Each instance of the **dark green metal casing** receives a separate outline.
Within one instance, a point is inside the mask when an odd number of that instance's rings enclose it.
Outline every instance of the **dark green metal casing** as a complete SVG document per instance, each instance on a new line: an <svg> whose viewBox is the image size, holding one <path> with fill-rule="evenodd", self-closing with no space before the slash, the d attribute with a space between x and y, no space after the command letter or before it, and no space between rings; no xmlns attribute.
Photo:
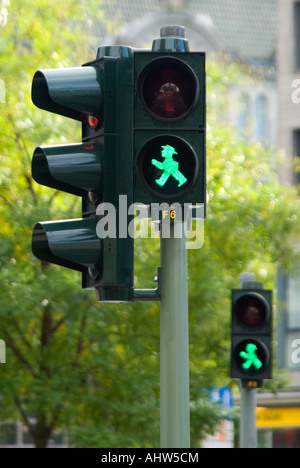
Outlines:
<svg viewBox="0 0 300 468"><path fill-rule="evenodd" d="M239 379L243 381L259 381L268 380L272 378L272 290L256 289L248 288L250 289L236 289L232 290L231 336L231 377L234 379ZM244 357L247 353L247 348L249 344L254 344L253 348L255 352L253 356L257 356L261 362L256 369L252 363L247 370L246 358Z"/></svg>
<svg viewBox="0 0 300 468"><path fill-rule="evenodd" d="M191 205L202 204L205 211L206 193L206 87L205 54L201 52L189 52L185 49L178 51L162 51L160 42L171 38L158 39L159 43L152 51L135 51L134 58L134 82L135 96L134 119L134 201L148 205L152 203L174 202L182 204L186 203ZM178 164L179 171L186 176L187 182L178 190L175 178L171 175L163 187L159 187L155 181L159 179L163 170L153 168L152 158L163 164L164 160L159 148L165 145L169 145L177 151L173 158ZM152 139L157 139L157 145L151 145ZM180 150L175 146L178 140Z"/></svg>
<svg viewBox="0 0 300 468"><path fill-rule="evenodd" d="M32 100L40 108L78 120L82 122L82 143L35 148L32 163L32 176L38 183L82 197L82 219L37 223L33 231L32 248L34 255L44 261L81 271L83 288L96 290L99 301L119 302L131 301L133 289L133 239L128 236L119 237L119 194L127 195L126 202L122 204L122 209L128 211L128 206L133 202L132 147L132 109L133 105L132 88L132 50L126 47L110 48L99 48L96 60L77 68L37 71L33 79L32 88ZM116 237L105 236L99 238L97 228L99 222L102 203L111 204L115 209Z"/></svg>
<svg viewBox="0 0 300 468"><path fill-rule="evenodd" d="M100 67L96 66L90 66L88 67L81 67L38 70L34 76L32 86L32 100L35 105L42 109L81 121L86 120L87 116L91 115L95 116L103 114L103 74Z"/></svg>
<svg viewBox="0 0 300 468"><path fill-rule="evenodd" d="M133 100L132 89L133 85L132 78L132 49L125 47L111 47L98 49L98 55L104 66L104 80L105 84L104 101L104 121L102 138L104 149L103 178L103 202L110 204L115 208L116 237L107 236L103 240L103 275L94 280L87 275L83 276L83 288L96 288L98 300L109 302L124 302L132 300L133 288L134 260L134 239L128 235L126 222L130 222L133 217L128 215L128 208L133 202L132 141L132 120ZM83 142L89 142L94 139L93 130L89 127L83 124ZM83 217L89 217L94 206L87 200L83 198ZM120 195L124 197L120 204Z"/></svg>
<svg viewBox="0 0 300 468"><path fill-rule="evenodd" d="M36 71L32 85L32 99L36 107L80 121L82 125L82 142L75 144L36 148L32 162L32 176L40 184L82 197L82 218L75 220L40 222L33 228L32 249L37 258L82 272L82 284L84 289L95 289L99 301L122 302L134 300L134 239L128 234L128 226L134 215L128 215L128 209L134 203L147 205L161 203L197 205L202 207L201 217L205 216L206 196L206 114L205 53L189 52L188 42L182 33L181 27L167 27L161 29L162 36L153 42L152 51L135 50L125 46L98 47L96 60L74 68ZM113 216L114 233L110 232L109 216ZM102 229L106 219L108 232Z"/></svg>

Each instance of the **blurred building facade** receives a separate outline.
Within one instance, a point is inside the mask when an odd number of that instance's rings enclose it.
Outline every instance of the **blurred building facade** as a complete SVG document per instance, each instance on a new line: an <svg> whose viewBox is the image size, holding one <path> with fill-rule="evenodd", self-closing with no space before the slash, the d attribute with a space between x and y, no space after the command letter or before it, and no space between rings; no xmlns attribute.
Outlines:
<svg viewBox="0 0 300 468"><path fill-rule="evenodd" d="M287 392L280 392L276 395L277 401L268 404L265 412L260 419L260 423L270 427L276 423L277 427L277 443L291 447L300 447L300 416L299 412L300 378L300 265L295 264L294 272L288 276L279 270L277 290L278 295L277 356L279 368L286 368L290 370L290 385ZM299 185L300 181L299 171L293 169L293 162L300 157L300 0L278 0L278 29L276 46L277 50L276 56L278 107L278 147L282 149L286 160L290 163L288 167L282 168L280 175L283 184ZM300 246L296 240L295 244L298 251ZM287 418L289 412L294 419ZM285 420L285 431L282 426Z"/></svg>
<svg viewBox="0 0 300 468"><path fill-rule="evenodd" d="M152 40L159 36L161 26L167 24L179 24L184 26L191 50L198 50L205 51L208 57L220 52L224 54L230 60L236 60L242 63L246 71L243 85L230 85L230 110L226 118L228 123L233 125L239 129L241 133L251 140L260 141L272 146L277 144L277 121L278 115L275 67L276 59L275 47L278 24L277 17L277 0L252 1L246 0L193 0L115 0L104 5L105 17L111 17L115 14L115 19L120 25L117 33L105 36L101 40L101 45L127 45L137 48L151 48Z"/></svg>

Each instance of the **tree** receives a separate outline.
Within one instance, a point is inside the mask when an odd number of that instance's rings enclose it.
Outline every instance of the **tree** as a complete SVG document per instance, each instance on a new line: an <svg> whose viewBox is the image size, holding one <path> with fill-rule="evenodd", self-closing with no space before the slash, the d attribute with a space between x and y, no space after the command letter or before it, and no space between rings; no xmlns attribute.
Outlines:
<svg viewBox="0 0 300 468"><path fill-rule="evenodd" d="M40 188L32 180L30 172L33 143L64 143L66 138L80 137L80 127L56 117L41 113L30 103L30 85L33 74L36 69L71 65L73 60L78 65L89 58L90 37L84 27L89 11L93 10L93 17L99 16L99 2L85 6L79 1L67 0L62 8L59 2L35 2L28 0L15 2L8 11L8 16L1 33L0 48L1 79L6 85L6 102L1 104L0 126L1 202L0 212L1 228L1 334L8 348L8 365L1 368L3 386L2 391L2 418L15 416L21 418L27 426L36 446L45 447L56 426L69 422L75 386L79 394L86 375L78 363L85 349L84 338L87 311L95 306L95 298L82 296L78 279L70 272L65 272L57 282L57 270L39 262L32 255L30 245L32 228L37 220L79 213L79 207L72 198ZM60 30L60 39L53 33ZM64 404L68 397L70 404ZM31 414L36 419L32 423ZM83 35L87 40L81 41Z"/></svg>

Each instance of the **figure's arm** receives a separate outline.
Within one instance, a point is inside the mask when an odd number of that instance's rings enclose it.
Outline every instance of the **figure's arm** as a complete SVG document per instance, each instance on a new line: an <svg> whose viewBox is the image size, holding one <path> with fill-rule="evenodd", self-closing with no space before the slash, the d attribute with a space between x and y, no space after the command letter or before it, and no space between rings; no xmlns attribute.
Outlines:
<svg viewBox="0 0 300 468"><path fill-rule="evenodd" d="M162 170L164 169L164 167L163 163L155 159L152 159L151 162L154 166Z"/></svg>

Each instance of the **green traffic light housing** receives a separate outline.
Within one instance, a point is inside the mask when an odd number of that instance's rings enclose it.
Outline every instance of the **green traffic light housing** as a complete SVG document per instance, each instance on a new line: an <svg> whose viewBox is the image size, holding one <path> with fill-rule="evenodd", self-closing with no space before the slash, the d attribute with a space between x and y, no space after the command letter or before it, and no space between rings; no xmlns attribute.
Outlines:
<svg viewBox="0 0 300 468"><path fill-rule="evenodd" d="M149 205L153 203L187 204L193 208L200 205L201 218L205 217L206 195L206 110L205 53L189 51L188 41L184 37L184 28L167 26L161 29L161 37L153 41L152 51L135 50L125 46L98 47L96 59L80 67L38 70L33 77L32 88L32 100L37 107L81 122L82 136L80 143L52 146L38 146L34 152L32 162L32 175L37 183L81 197L82 201L82 218L74 220L38 222L33 230L32 247L34 255L43 261L60 265L82 272L82 284L84 289L96 289L98 301L127 302L142 295L134 292L134 238L128 232L133 220L132 207L134 203ZM98 223L105 219L105 206L115 207L115 217L116 236L106 235L102 228L97 231ZM127 234L121 221L123 213L127 219ZM126 195L126 203L119 203L120 195ZM157 298L156 292L150 296Z"/></svg>
<svg viewBox="0 0 300 468"><path fill-rule="evenodd" d="M88 197L88 192L96 192L100 198L102 196L103 176L103 164L104 150L102 142L95 142L91 144L86 143L70 145L58 145L50 147L39 147L35 149L32 161L32 176L36 182L43 185L77 195L83 197Z"/></svg>
<svg viewBox="0 0 300 468"><path fill-rule="evenodd" d="M102 257L103 241L95 235L98 220L94 218L86 219L78 219L50 222L37 223L33 230L32 247L32 251L40 260L52 263L82 272L88 271L91 276L95 278L101 276L102 272L102 268L101 261Z"/></svg>
<svg viewBox="0 0 300 468"><path fill-rule="evenodd" d="M77 120L86 122L89 115L96 116L103 114L103 92L102 88L103 78L101 68L93 66L38 70L33 77L32 88L32 101L39 108Z"/></svg>
<svg viewBox="0 0 300 468"><path fill-rule="evenodd" d="M261 289L239 289L232 291L232 325L231 336L232 340L231 363L231 377L235 379L240 379L243 381L260 381L272 379L272 291Z"/></svg>
<svg viewBox="0 0 300 468"><path fill-rule="evenodd" d="M57 221L38 222L34 227L32 239L32 250L35 256L44 262L48 262L82 272L82 288L96 290L98 300L105 302L126 302L132 300L133 290L133 238L110 237L106 236L99 237L97 227L102 215L98 214L98 205L106 203L117 207L119 194L126 194L128 206L133 203L132 148L132 112L133 104L132 81L132 51L129 47L107 48L99 47L96 60L80 67L53 70L49 69L37 71L33 77L32 88L32 100L37 107L82 122L82 143L51 146L40 146L35 149L32 161L32 176L37 183L81 197L82 201L82 218ZM118 229L119 219L116 223Z"/></svg>
<svg viewBox="0 0 300 468"><path fill-rule="evenodd" d="M202 205L205 213L206 199L206 87L205 54L201 52L190 52L182 30L176 29L178 37L173 37L175 33L171 27L161 29L162 37L154 41L152 51L134 51L134 81L135 97L134 120L134 202L148 205L167 202L171 203L187 204L191 206Z"/></svg>

